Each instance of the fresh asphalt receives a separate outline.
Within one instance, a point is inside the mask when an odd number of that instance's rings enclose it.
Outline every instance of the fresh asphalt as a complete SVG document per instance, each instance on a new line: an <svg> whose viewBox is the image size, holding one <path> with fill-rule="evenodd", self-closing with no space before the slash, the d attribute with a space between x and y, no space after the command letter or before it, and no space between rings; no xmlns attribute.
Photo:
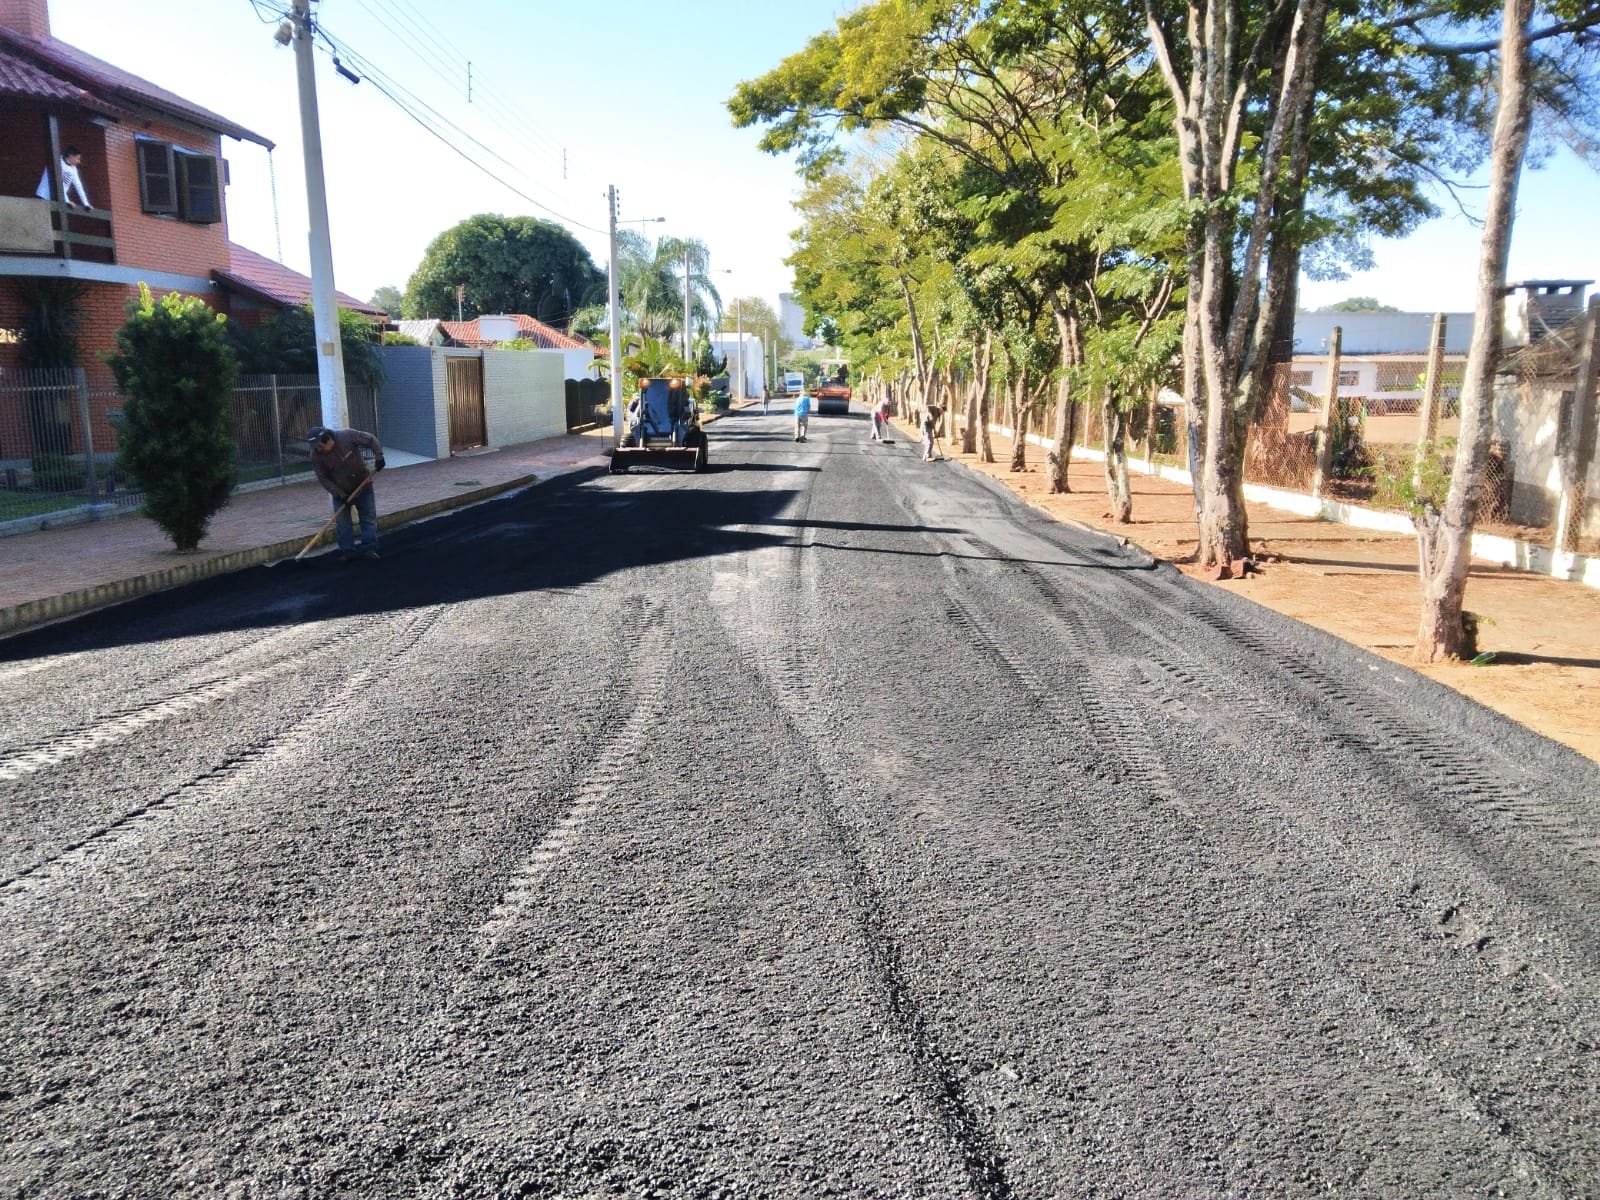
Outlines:
<svg viewBox="0 0 1600 1200"><path fill-rule="evenodd" d="M922 464L916 443L869 444L865 416L811 418L809 442L794 444L786 417L744 411L713 426L709 474L583 472L385 536L382 561L247 570L0 642L0 1193L10 1196L1573 1196L1594 1194L1600 1161L1600 768L1421 678L1030 510L953 463Z"/></svg>

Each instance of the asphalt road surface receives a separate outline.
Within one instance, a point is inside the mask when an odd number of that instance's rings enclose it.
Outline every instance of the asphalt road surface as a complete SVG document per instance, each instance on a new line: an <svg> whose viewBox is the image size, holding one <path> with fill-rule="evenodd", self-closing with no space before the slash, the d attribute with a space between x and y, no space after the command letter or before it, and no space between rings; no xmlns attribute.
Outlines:
<svg viewBox="0 0 1600 1200"><path fill-rule="evenodd" d="M1394 666L1026 509L952 463L921 464L915 444L871 445L864 416L815 418L802 446L779 415L737 414L713 426L710 474L575 475L390 535L382 562L257 568L0 643L0 1194L11 1196L550 1196L773 1197L1592 1196L1600 1193L1600 774L1593 764Z"/></svg>

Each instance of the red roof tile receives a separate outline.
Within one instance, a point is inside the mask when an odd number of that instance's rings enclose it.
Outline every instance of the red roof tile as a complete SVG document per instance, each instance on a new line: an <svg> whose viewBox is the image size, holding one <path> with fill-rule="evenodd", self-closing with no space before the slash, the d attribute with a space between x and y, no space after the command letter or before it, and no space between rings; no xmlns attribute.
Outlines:
<svg viewBox="0 0 1600 1200"><path fill-rule="evenodd" d="M36 39L0 25L0 48L14 58L22 58L51 75L62 77L105 102L157 111L240 140L248 140L272 149L274 142L154 84L56 39Z"/></svg>
<svg viewBox="0 0 1600 1200"><path fill-rule="evenodd" d="M19 96L37 99L66 101L107 112L110 108L76 85L0 48L0 94Z"/></svg>
<svg viewBox="0 0 1600 1200"><path fill-rule="evenodd" d="M583 339L569 335L525 314L506 314L513 317L516 323L519 337L531 340L542 349L593 349L592 344ZM468 321L457 322L441 321L440 326L451 340L459 345L474 348L492 347L498 343L483 339L478 318Z"/></svg>
<svg viewBox="0 0 1600 1200"><path fill-rule="evenodd" d="M310 278L240 245L229 242L230 267L227 271L213 270L213 277L226 288L242 291L285 306L302 306L310 303L312 282ZM387 322L389 316L385 311L336 290L336 302L341 306Z"/></svg>

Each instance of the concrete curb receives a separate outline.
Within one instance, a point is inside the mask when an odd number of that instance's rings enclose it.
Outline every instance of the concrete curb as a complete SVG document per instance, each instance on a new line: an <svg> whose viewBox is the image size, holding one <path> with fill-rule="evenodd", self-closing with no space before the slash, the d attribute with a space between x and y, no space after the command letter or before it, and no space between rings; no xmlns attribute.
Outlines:
<svg viewBox="0 0 1600 1200"><path fill-rule="evenodd" d="M93 585L66 593L0 608L0 638L58 620L204 579L295 555L305 543L299 538L211 557L125 579ZM514 479L461 492L380 515L379 529L390 529L500 495L538 482L539 476L528 474Z"/></svg>

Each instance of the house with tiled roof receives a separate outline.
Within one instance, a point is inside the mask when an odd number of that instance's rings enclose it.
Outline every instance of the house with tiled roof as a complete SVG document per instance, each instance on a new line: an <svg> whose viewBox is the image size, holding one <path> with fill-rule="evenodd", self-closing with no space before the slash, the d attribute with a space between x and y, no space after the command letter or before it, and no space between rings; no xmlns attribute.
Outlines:
<svg viewBox="0 0 1600 1200"><path fill-rule="evenodd" d="M229 240L225 142L250 143L272 149L271 139L51 36L48 0L0 0L0 336L0 376L22 363L24 332L49 303L75 312L80 364L97 399L91 419L96 447L114 444L103 410L116 404L105 359L141 282L156 292L188 293L244 323L254 323L284 306L309 302L310 280ZM31 425L0 417L0 458L10 460L36 452ZM78 187L72 187L61 166L69 151L77 151ZM339 302L381 320L381 311L346 295Z"/></svg>
<svg viewBox="0 0 1600 1200"><path fill-rule="evenodd" d="M272 148L270 139L51 36L47 0L0 0L0 201L0 368L17 362L19 331L29 319L29 280L70 280L80 285L79 334L85 368L102 376L106 369L100 358L123 320L126 303L142 281L155 290L196 294L226 311L228 299L213 272L232 270L232 252L227 233L224 137ZM61 158L71 149L79 151L81 188L62 198Z"/></svg>
<svg viewBox="0 0 1600 1200"><path fill-rule="evenodd" d="M211 277L228 295L228 311L233 318L250 321L257 309L266 314L283 307L303 307L310 304L312 281L309 277L238 244L229 242L229 267L213 269ZM340 307L356 311L381 323L388 323L387 311L337 290L334 298Z"/></svg>
<svg viewBox="0 0 1600 1200"><path fill-rule="evenodd" d="M481 315L469 321L439 321L436 326L446 339L443 344L466 348L491 349L512 341L530 341L539 349L563 351L567 379L592 378L590 367L599 351L593 344L582 338L567 334L526 314Z"/></svg>

